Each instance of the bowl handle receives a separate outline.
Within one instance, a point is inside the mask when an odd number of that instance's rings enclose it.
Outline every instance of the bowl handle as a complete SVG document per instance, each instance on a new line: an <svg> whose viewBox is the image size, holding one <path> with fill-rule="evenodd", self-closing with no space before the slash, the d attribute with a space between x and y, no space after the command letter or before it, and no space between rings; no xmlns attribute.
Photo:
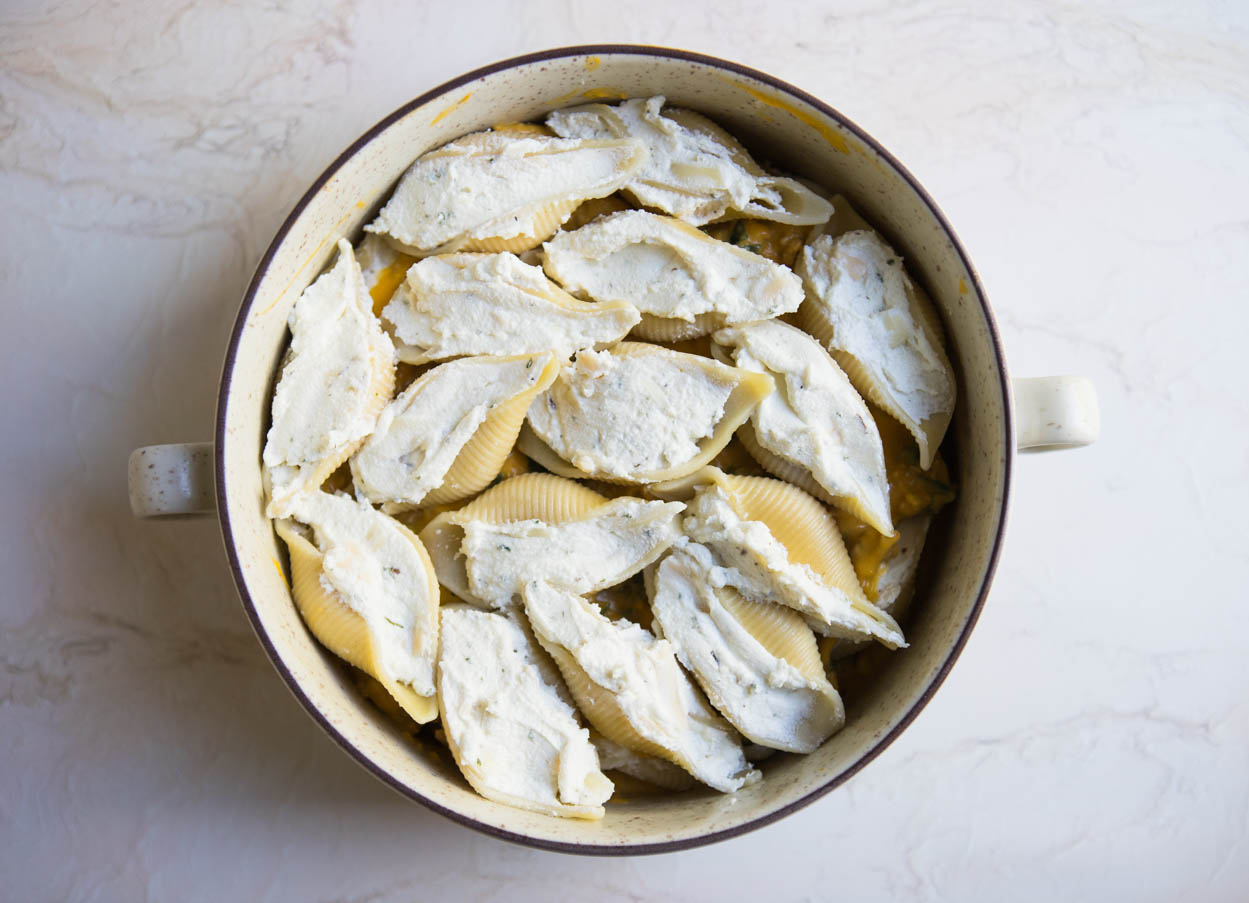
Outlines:
<svg viewBox="0 0 1249 903"><path fill-rule="evenodd" d="M1016 413L1018 449L1029 451L1051 451L1086 446L1097 440L1100 430L1100 418L1096 391L1090 379L1079 376L1052 376L1048 377L1020 378L1012 380Z"/></svg>
<svg viewBox="0 0 1249 903"><path fill-rule="evenodd" d="M137 449L129 456L128 477L130 506L134 515L141 518L206 516L216 513L213 471L213 443L188 443L149 446Z"/></svg>

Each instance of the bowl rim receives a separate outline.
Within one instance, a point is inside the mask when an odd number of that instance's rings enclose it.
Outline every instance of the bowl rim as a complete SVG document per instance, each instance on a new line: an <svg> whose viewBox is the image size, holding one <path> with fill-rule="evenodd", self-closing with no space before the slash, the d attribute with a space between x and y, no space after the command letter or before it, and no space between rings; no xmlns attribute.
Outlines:
<svg viewBox="0 0 1249 903"><path fill-rule="evenodd" d="M979 619L999 562L1007 523L1016 449L1013 401L1000 333L977 272L948 219L916 177L873 137L835 108L788 82L758 70L710 55L681 49L641 44L591 44L564 46L508 58L459 75L406 102L365 131L327 166L292 208L259 261L241 301L227 347L217 401L214 435L214 471L216 500L222 537L233 580L253 631L289 690L318 725L363 768L396 792L457 823L499 839L542 850L592 856L634 856L688 850L740 836L773 823L801 809L845 783L884 751L916 718L944 682ZM847 129L891 166L911 187L940 225L969 276L986 323L999 376L1002 397L1005 456L999 520L984 575L966 623L931 681L901 719L846 769L798 799L740 825L691 837L639 844L595 844L547 840L482 822L442 805L401 783L344 736L318 709L285 666L263 628L255 604L248 591L229 516L224 452L229 394L241 339L260 284L273 258L299 217L322 188L352 157L386 128L416 109L477 79L521 66L578 56L652 56L704 65L754 79L815 108Z"/></svg>

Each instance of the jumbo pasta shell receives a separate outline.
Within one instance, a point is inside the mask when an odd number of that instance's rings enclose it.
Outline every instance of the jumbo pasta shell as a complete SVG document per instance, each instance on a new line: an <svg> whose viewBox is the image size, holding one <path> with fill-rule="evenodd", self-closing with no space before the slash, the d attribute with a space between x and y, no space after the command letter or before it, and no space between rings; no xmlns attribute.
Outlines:
<svg viewBox="0 0 1249 903"><path fill-rule="evenodd" d="M854 599L865 601L851 562L834 520L818 502L800 489L767 477L741 477L726 475L724 481L732 496L734 507L746 519L763 523L788 551L791 561L808 566L825 582Z"/></svg>
<svg viewBox="0 0 1249 903"><path fill-rule="evenodd" d="M774 657L788 662L806 678L814 682L825 677L815 635L805 621L794 610L775 604L748 599L730 587L726 587L719 601L732 617L764 648Z"/></svg>
<svg viewBox="0 0 1249 903"><path fill-rule="evenodd" d="M445 478L443 485L426 496L422 504L442 505L472 496L487 486L504 471L505 465L513 456L513 448L528 409L534 397L550 385L558 372L558 365L553 361L547 365L539 379L533 386L496 408L460 451ZM512 468L525 466L513 461Z"/></svg>
<svg viewBox="0 0 1249 903"><path fill-rule="evenodd" d="M895 620L902 621L906 618L914 596L921 555L932 520L932 515L919 515L899 521L896 541L891 543L878 564L863 583L868 596L878 608L889 613ZM859 651L869 645L861 641L838 639L832 649L831 658L836 660Z"/></svg>
<svg viewBox="0 0 1249 903"><path fill-rule="evenodd" d="M493 481L511 451L530 403L558 376L559 364L553 353L499 357L481 356L447 362L424 373L381 413L375 431L350 461L356 489L374 503L383 503L390 512L430 505L446 504L476 493Z"/></svg>
<svg viewBox="0 0 1249 903"><path fill-rule="evenodd" d="M832 211L829 203L798 181L766 174L734 137L703 115L687 110L664 108L665 98L661 97L631 99L615 105L593 104L556 111L547 116L547 124L558 134L585 138L632 137L644 142L648 150L647 161L624 189L642 205L666 211L695 226L731 215L752 216L810 225L824 222Z"/></svg>
<svg viewBox="0 0 1249 903"><path fill-rule="evenodd" d="M630 335L638 339L649 342L667 344L689 341L708 335L718 327L717 317L707 314L698 314L691 322L674 318L657 317L651 314L643 314L639 323L633 327Z"/></svg>
<svg viewBox="0 0 1249 903"><path fill-rule="evenodd" d="M640 484L674 479L697 470L718 455L761 399L773 390L771 377L723 365L708 359L644 343L624 342L605 352L579 352L574 363L565 366L555 384L534 403L518 441L520 449L549 471L568 477Z"/></svg>
<svg viewBox="0 0 1249 903"><path fill-rule="evenodd" d="M439 514L420 531L420 537L429 552L439 583L464 601L484 607L489 603L471 594L461 548L464 537L463 525L470 520L505 523L535 519L548 523L559 524L585 514L608 501L605 497L571 480L550 474L526 473L500 482L457 510Z"/></svg>
<svg viewBox="0 0 1249 903"><path fill-rule="evenodd" d="M775 603L746 600L732 586L717 586L711 575L718 564L710 550L694 543L667 555L652 576L652 606L663 637L672 643L681 662L692 672L714 707L750 741L770 748L802 753L810 753L844 724L845 712L840 696L826 678L814 634L798 612Z"/></svg>
<svg viewBox="0 0 1249 903"><path fill-rule="evenodd" d="M716 331L713 353L719 360L772 376L778 389L754 410L743 442L755 449L760 463L776 468L773 472L808 490L813 483L820 488L814 494L867 521L883 534L893 533L883 441L872 414L847 377L820 343L798 328L779 321L765 321Z"/></svg>
<svg viewBox="0 0 1249 903"><path fill-rule="evenodd" d="M479 238L466 238L457 242L452 242L442 248L441 253L453 251L498 253L503 252L520 253L537 247L556 233L582 203L580 199L568 199L525 208L516 215L528 224L528 231L511 237L491 236ZM482 231L490 232L490 226L485 226Z"/></svg>
<svg viewBox="0 0 1249 903"><path fill-rule="evenodd" d="M735 731L710 708L680 668L670 645L635 624L609 620L591 603L572 592L537 581L526 586L523 592L524 610L537 639L556 662L577 705L596 730L610 740L641 753L666 759L689 771L697 780L729 793L759 778L746 761Z"/></svg>
<svg viewBox="0 0 1249 903"><path fill-rule="evenodd" d="M793 485L826 504L833 504L833 497L817 483L809 470L796 463L779 457L760 444L751 424L747 421L737 432L736 437L753 460L767 473Z"/></svg>
<svg viewBox="0 0 1249 903"><path fill-rule="evenodd" d="M464 136L419 157L401 179L393 194L366 231L381 234L399 250L417 256L467 249L525 250L559 227L581 201L613 194L645 160L645 147L630 139L585 141L488 131Z"/></svg>
<svg viewBox="0 0 1249 903"><path fill-rule="evenodd" d="M372 302L350 244L339 241L337 262L302 292L290 315L292 341L274 390L271 424L262 456L269 517L285 516L294 497L317 489L366 439L393 392L395 376L394 348L372 312Z"/></svg>
<svg viewBox="0 0 1249 903"><path fill-rule="evenodd" d="M574 295L603 302L624 302L653 317L693 322L698 315L706 315L717 327L771 318L796 310L802 302L802 284L792 271L760 255L716 239L679 220L641 210L629 210L599 218L577 230L558 233L543 245L543 266L548 275Z"/></svg>
<svg viewBox="0 0 1249 903"><path fill-rule="evenodd" d="M470 593L495 608L508 606L531 581L549 582L578 593L592 593L623 582L658 558L681 535L676 519L684 508L682 504L620 496L575 519L552 525L536 520L498 524L477 520L464 520L462 549Z"/></svg>
<svg viewBox="0 0 1249 903"><path fill-rule="evenodd" d="M578 708L599 733L609 740L642 755L663 759L667 759L667 752L663 746L646 738L634 728L620 706L615 695L593 681L570 653L554 644L544 644L544 649L556 664L567 688L575 701Z"/></svg>
<svg viewBox="0 0 1249 903"><path fill-rule="evenodd" d="M795 318L799 326L823 343L859 393L902 423L916 438L923 468L928 468L948 427L956 398L955 377L945 350L937 313L928 297L903 269L901 257L873 231L858 229L836 235L818 234L804 249L794 267L803 280L806 297Z"/></svg>
<svg viewBox="0 0 1249 903"><path fill-rule="evenodd" d="M867 601L833 519L820 503L796 487L771 478L727 475L708 467L696 475L651 488L660 497L680 498L692 494L684 524L686 535L711 549L727 570L727 582L751 598L785 605L799 611L818 633L855 639L874 638L892 649L906 644L897 622Z"/></svg>
<svg viewBox="0 0 1249 903"><path fill-rule="evenodd" d="M409 716L419 723L426 723L438 716L433 694L423 695L408 684L397 681L388 672L379 654L375 632L364 617L345 602L326 580L323 554L291 520L275 521L275 529L287 546L290 558L292 595L305 623L320 643L336 655L370 675L380 683ZM428 556L415 535L395 522L394 527L409 541L424 570L428 604L432 607L434 621L432 629L436 638L438 588Z"/></svg>
<svg viewBox="0 0 1249 903"><path fill-rule="evenodd" d="M392 326L398 359L416 364L469 355L533 354L549 350L563 358L582 348L607 346L623 338L641 317L635 308L625 302L591 303L577 300L547 278L540 267L527 265L511 254L456 254L429 256L408 269L405 283L382 313L385 321Z"/></svg>
<svg viewBox="0 0 1249 903"><path fill-rule="evenodd" d="M944 409L920 421L902 406L882 384L877 373L851 353L829 349L830 353L863 396L899 422L913 435L920 449L922 466L926 469L930 466L952 418L954 401L949 401ZM913 282L907 296L911 299L916 319L932 347L939 349L947 372L950 386L954 385L953 372L944 354L944 344L935 308L925 292ZM831 336L832 330L818 309L807 310L804 305L797 315L801 326L816 337Z"/></svg>
<svg viewBox="0 0 1249 903"><path fill-rule="evenodd" d="M597 753L571 704L565 699L557 677L547 675L542 652L519 619L454 604L441 611L442 639L438 672L438 707L447 741L458 767L475 790L488 799L511 806L561 817L600 819L614 785L600 770Z"/></svg>
<svg viewBox="0 0 1249 903"><path fill-rule="evenodd" d="M920 515L901 522L899 526L899 540L885 560L883 572L878 579L876 605L900 621L905 618L914 595L920 559L932 520L931 515Z"/></svg>

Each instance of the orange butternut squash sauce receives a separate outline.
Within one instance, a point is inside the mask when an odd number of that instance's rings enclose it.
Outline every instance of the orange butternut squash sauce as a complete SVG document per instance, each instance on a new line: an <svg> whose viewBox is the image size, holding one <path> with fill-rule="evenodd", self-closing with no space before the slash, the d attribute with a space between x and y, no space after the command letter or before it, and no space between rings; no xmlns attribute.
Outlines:
<svg viewBox="0 0 1249 903"><path fill-rule="evenodd" d="M877 424L881 436L890 491L891 517L895 525L908 518L923 514L934 514L955 498L955 491L950 479L947 466L938 452L931 467L927 472L920 467L918 448L913 438L902 425L869 402L868 406ZM869 599L875 601L878 597L878 582L884 571L884 562L898 541L898 533L886 536L846 512L834 511L835 517L844 539L859 581Z"/></svg>
<svg viewBox="0 0 1249 903"><path fill-rule="evenodd" d="M495 482L529 472L530 468L529 459L517 449L513 449L504 460L502 467Z"/></svg>
<svg viewBox="0 0 1249 903"><path fill-rule="evenodd" d="M380 272L374 284L370 289L370 296L373 302L373 314L380 317L382 310L391 299L397 289L404 279L408 268L415 263L415 258L405 255L399 255L398 259Z"/></svg>
<svg viewBox="0 0 1249 903"><path fill-rule="evenodd" d="M702 230L712 237L756 253L782 265L791 266L803 246L809 227L756 219L741 219L712 224Z"/></svg>

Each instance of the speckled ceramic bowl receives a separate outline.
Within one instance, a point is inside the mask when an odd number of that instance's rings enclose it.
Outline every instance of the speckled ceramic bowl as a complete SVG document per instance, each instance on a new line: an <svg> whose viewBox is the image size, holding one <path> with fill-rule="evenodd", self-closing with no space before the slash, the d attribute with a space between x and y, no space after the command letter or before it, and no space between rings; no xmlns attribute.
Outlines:
<svg viewBox="0 0 1249 903"><path fill-rule="evenodd" d="M772 77L723 61L680 51L628 46L567 48L510 60L467 74L413 100L372 128L341 155L300 200L269 247L244 298L229 345L221 384L213 456L217 508L238 590L259 638L278 670L312 717L356 760L393 789L463 824L520 843L569 852L617 854L674 850L728 838L776 820L843 784L905 729L940 685L964 645L984 603L1003 537L1015 441L1011 391L993 318L967 256L935 204L913 177L878 144L828 105ZM778 755L764 764L765 780L730 797L709 791L609 804L607 817L599 823L557 819L502 806L478 797L456 771L421 754L356 691L338 660L319 646L300 619L283 575L284 552L263 512L260 461L272 386L286 339L286 317L301 291L328 263L338 236L357 237L414 157L461 134L502 122L535 119L554 108L585 102L657 94L713 117L763 159L843 193L904 254L911 272L925 284L941 311L961 391L946 448L960 489L958 500L941 517L907 630L910 648L896 654L867 686L847 697L847 726L810 756ZM158 490L192 499L199 487L194 476L149 448L131 473L137 513L179 513L178 505L145 498ZM1073 440L1049 427L1037 440L1057 443ZM156 479L167 465L174 487Z"/></svg>

